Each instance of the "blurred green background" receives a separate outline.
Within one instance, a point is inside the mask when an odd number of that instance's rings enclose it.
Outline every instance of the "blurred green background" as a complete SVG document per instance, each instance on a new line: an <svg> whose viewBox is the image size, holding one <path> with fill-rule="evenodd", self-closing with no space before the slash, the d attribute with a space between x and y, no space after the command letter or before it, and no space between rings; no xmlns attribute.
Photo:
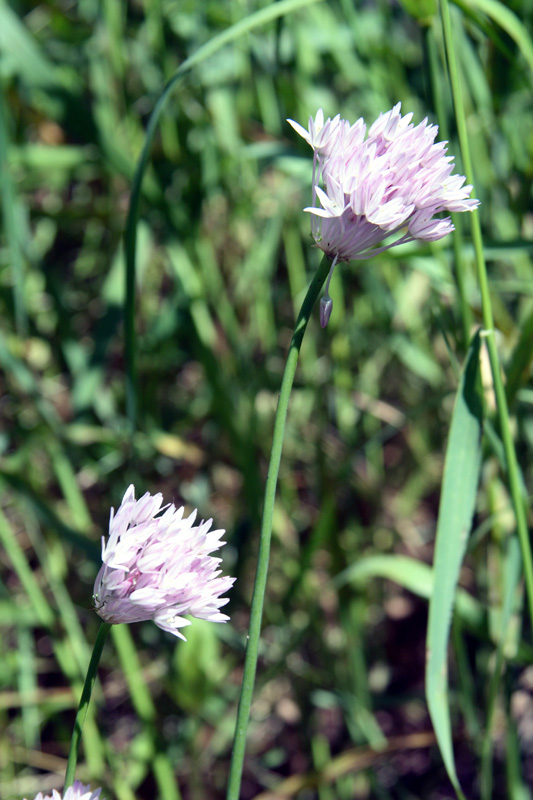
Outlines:
<svg viewBox="0 0 533 800"><path fill-rule="evenodd" d="M436 3L324 0L247 33L191 70L164 110L142 192L139 230L137 324L140 385L138 431L132 434L125 415L122 309L124 290L123 230L132 178L150 113L168 77L201 45L269 2L250 1L92 0L35 3L0 0L0 171L3 223L0 241L0 798L11 800L61 788L75 710L98 624L90 602L111 504L117 507L129 483L199 512L227 530L224 572L236 576L226 627L193 623L185 645L149 623L116 627L104 653L78 777L119 800L223 798L240 683L265 476L277 396L292 325L321 253L312 247L308 214L313 153L285 122L287 116L304 124L318 110L369 123L400 100L415 123L437 116L461 171ZM411 243L368 261L337 267L331 286L334 308L328 329L320 330L317 309L307 332L293 394L280 477L261 654L241 798L280 798L436 800L453 797L432 733L423 692L427 597L406 556L431 565L444 453L457 375L465 350L454 267L459 256L467 266L467 299L476 323L481 311L465 218L453 249L452 236L431 246ZM459 57L500 349L525 485L531 488L533 429L533 282L531 273L533 146L531 0L489 4L464 1L451 8ZM501 607L506 539L515 532L503 471L487 448L475 521L460 585L469 595L456 615L450 667L451 705L459 777L471 798L479 794L479 764ZM518 595L505 646L506 661L492 730L494 797L528 798L533 779L533 649L521 632L522 598ZM356 566L348 579L335 580L345 568ZM487 371L487 406L493 410Z"/></svg>

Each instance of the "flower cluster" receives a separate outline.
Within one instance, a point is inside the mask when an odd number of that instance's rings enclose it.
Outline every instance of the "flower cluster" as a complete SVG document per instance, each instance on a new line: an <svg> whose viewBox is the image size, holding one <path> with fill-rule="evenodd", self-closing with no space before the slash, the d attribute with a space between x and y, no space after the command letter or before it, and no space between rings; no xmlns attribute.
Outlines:
<svg viewBox="0 0 533 800"><path fill-rule="evenodd" d="M101 791L101 787L93 791L91 790L89 785L83 785L80 781L76 781L64 792L63 800L99 800ZM41 791L36 795L35 800L62 800L60 793L53 789L52 795L43 795Z"/></svg>
<svg viewBox="0 0 533 800"><path fill-rule="evenodd" d="M161 628L185 640L179 629L190 624L185 615L215 622L225 622L229 618L219 611L229 600L221 597L234 583L234 578L220 576L220 559L208 555L225 544L221 540L224 530L210 530L212 519L195 526L196 511L184 518L184 507L177 509L173 505L163 506L163 496L159 493L152 496L148 493L136 501L134 485L130 485L117 512L111 511L108 542L102 537L102 566L95 581L94 596L96 611L105 622L112 623L127 623L151 619Z"/></svg>
<svg viewBox="0 0 533 800"><path fill-rule="evenodd" d="M325 121L322 109L310 120L308 131L292 120L287 120L314 150L312 207L304 209L312 214L312 232L316 243L333 262L368 258L393 246L417 239L434 242L455 229L449 217L442 219L435 216L441 212L472 211L480 202L469 198L472 188L461 175L453 175L453 157L447 156L446 142L434 143L439 127L428 124L427 118L416 127L411 123L412 113L402 116L399 102L394 108L379 117L371 126L366 137L366 126L362 118L352 125L338 115ZM396 234L405 228L406 232L387 245L375 248L384 238Z"/></svg>

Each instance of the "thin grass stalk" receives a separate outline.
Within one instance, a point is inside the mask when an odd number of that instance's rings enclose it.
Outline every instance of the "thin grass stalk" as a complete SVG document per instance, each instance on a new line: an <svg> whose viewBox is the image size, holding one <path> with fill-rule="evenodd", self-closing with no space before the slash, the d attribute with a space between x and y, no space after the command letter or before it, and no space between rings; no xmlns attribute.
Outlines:
<svg viewBox="0 0 533 800"><path fill-rule="evenodd" d="M443 65L439 57L439 51L436 34L436 18L424 29L426 33L425 40L428 56L431 90L435 111L439 126L440 138L446 140L450 138L447 124L446 105L443 90L443 84L447 77L442 75ZM461 213L450 214L455 228L452 239L454 267L458 290L462 325L462 345L465 352L468 348L473 317L468 301L466 286L466 268L463 256L463 222Z"/></svg>
<svg viewBox="0 0 533 800"><path fill-rule="evenodd" d="M480 787L480 793L482 800L490 800L493 796L493 773L492 758L494 743L496 738L494 729L499 691L505 663L505 645L513 608L513 603L520 580L520 574L521 560L519 544L516 539L511 539L508 544L504 567L501 612L500 633L493 670L489 680L486 705L486 717L481 752Z"/></svg>
<svg viewBox="0 0 533 800"><path fill-rule="evenodd" d="M531 629L533 630L533 561L527 525L525 499L523 495L517 459L510 424L508 405L501 375L501 370L495 338L494 321L486 267L484 257L479 212L475 209L471 215L472 233L476 265L481 296L483 322L496 400L501 435L504 448L509 486L516 522L522 557ZM466 125L466 121L462 99L462 93L455 48L448 0L441 0L441 12L446 50L460 146L467 182L474 185L472 163Z"/></svg>
<svg viewBox="0 0 533 800"><path fill-rule="evenodd" d="M254 686L258 655L272 531L272 523L285 426L292 387L303 337L314 305L330 270L330 260L324 256L307 292L300 311L290 345L283 376L274 425L273 440L267 477L257 565L251 605L250 622L241 690L227 790L227 800L239 800L246 741L246 737Z"/></svg>
<svg viewBox="0 0 533 800"><path fill-rule="evenodd" d="M134 174L126 221L124 240L125 246L125 290L124 313L126 413L132 431L136 430L138 409L135 313L136 249L136 234L139 215L140 196L142 183L160 116L172 91L177 88L187 72L194 66L212 55L224 46L253 29L320 0L280 0L238 22L209 41L183 62L166 84L150 116L146 131L144 143Z"/></svg>
<svg viewBox="0 0 533 800"><path fill-rule="evenodd" d="M15 316L15 324L17 333L22 339L28 335L28 321L24 298L24 264L16 217L17 211L16 199L8 163L9 134L7 105L4 94L4 87L0 81L0 185L2 212L7 245L10 258L13 283L13 301Z"/></svg>
<svg viewBox="0 0 533 800"><path fill-rule="evenodd" d="M98 667L105 642L112 626L108 623L102 622L100 626L94 646L85 681L74 725L67 764L64 786L65 790L72 785L74 781L82 733L97 673Z"/></svg>

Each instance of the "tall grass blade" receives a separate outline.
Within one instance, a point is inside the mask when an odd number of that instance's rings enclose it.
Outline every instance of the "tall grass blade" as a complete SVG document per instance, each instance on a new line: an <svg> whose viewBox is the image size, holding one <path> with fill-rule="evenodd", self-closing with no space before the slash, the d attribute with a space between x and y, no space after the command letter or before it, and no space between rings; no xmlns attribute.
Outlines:
<svg viewBox="0 0 533 800"><path fill-rule="evenodd" d="M184 75L194 66L202 62L226 45L259 26L272 21L303 7L310 5L319 0L281 0L250 15L214 37L183 62L166 84L155 105L147 126L145 141L135 170L126 223L125 238L125 305L124 310L126 381L126 396L127 414L131 427L135 430L137 414L135 303L136 232L138 221L141 186L148 162L152 144L161 114L171 93L179 84Z"/></svg>
<svg viewBox="0 0 533 800"><path fill-rule="evenodd" d="M526 27L520 19L508 5L497 0L467 0L463 3L457 3L468 9L474 10L478 10L485 14L504 30L514 40L528 64L531 70L533 70L533 42Z"/></svg>
<svg viewBox="0 0 533 800"><path fill-rule="evenodd" d="M479 213L476 209L471 216L472 235L481 301L482 315L498 413L501 435L505 453L505 463L522 555L530 624L533 629L533 554L529 535L524 494L510 420L506 395L501 374L500 360L496 343L494 317L483 246ZM448 0L441 0L441 15L457 126L461 152L467 181L475 185L470 145L462 96L462 84L459 70L452 24Z"/></svg>
<svg viewBox="0 0 533 800"><path fill-rule="evenodd" d="M18 223L18 199L16 195L8 164L9 134L7 107L5 100L3 87L0 83L0 190L3 221L11 264L15 318L17 332L23 337L27 335L28 324L26 310L24 303L24 265L21 245L22 241L20 227Z"/></svg>
<svg viewBox="0 0 533 800"><path fill-rule="evenodd" d="M447 772L458 796L464 797L457 777L453 752L448 699L447 656L451 620L459 574L474 511L481 461L481 442L483 407L480 379L480 336L477 332L470 346L456 397L446 455L437 529L434 562L434 585L429 607L427 642L426 692L429 711Z"/></svg>
<svg viewBox="0 0 533 800"><path fill-rule="evenodd" d="M482 748L482 758L480 780L482 800L489 800L493 795L493 766L492 762L493 744L497 700L505 661L505 653L514 605L516 605L516 596L519 586L521 570L521 559L519 543L516 538L511 538L508 543L503 578L503 592L499 638L495 662L489 684L487 695L487 711L484 738Z"/></svg>
<svg viewBox="0 0 533 800"><path fill-rule="evenodd" d="M380 577L393 581L419 597L430 600L434 593L434 570L429 566L408 556L396 555L370 555L358 560L337 575L333 583L337 589L348 583L361 584L376 577ZM458 588L456 598L456 611L463 623L471 629L481 632L485 624L485 612L479 601L465 590Z"/></svg>

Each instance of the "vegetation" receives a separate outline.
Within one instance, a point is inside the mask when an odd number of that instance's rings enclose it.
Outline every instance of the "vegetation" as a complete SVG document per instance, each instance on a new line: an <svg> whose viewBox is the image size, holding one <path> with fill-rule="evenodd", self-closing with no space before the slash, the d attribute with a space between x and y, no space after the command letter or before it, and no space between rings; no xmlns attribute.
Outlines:
<svg viewBox="0 0 533 800"><path fill-rule="evenodd" d="M225 626L194 621L183 644L151 623L114 626L103 653L76 776L111 800L224 798L244 659L266 476L278 393L295 319L321 257L310 236L311 150L284 120L303 123L322 106L326 115L371 121L400 101L416 124L429 115L464 174L442 25L446 3L327 0L307 4L242 29L219 47L200 51L206 43L275 4L181 0L2 2L0 6L0 172L3 227L0 238L0 798L15 800L61 789L75 714L99 623L91 598L111 506L117 507L128 485L163 496L226 529L223 574L236 576ZM490 293L482 295L468 214L456 220L457 233L433 244L411 243L336 269L330 287L334 313L322 331L316 306L304 339L290 404L277 495L256 687L248 734L241 798L432 800L454 797L453 769L466 797L528 799L533 781L533 621L522 576L529 543L517 535L521 501L531 527L530 495L533 478L533 212L532 0L462 0L449 9L466 122ZM201 52L168 97L157 128L141 190L136 258L134 424L126 389L124 232L134 174L151 114L165 85L185 60ZM437 743L425 693L426 634L430 598L444 688L455 755L445 768L446 736ZM496 401L486 344L491 337L500 361L517 459L514 493L500 398ZM452 553L432 571L437 527ZM478 472L466 473L475 460L479 429L460 425L481 424L480 394L485 414ZM491 300L495 334L485 329L487 301ZM446 625L455 592L449 651ZM435 724L447 726L440 707Z"/></svg>

